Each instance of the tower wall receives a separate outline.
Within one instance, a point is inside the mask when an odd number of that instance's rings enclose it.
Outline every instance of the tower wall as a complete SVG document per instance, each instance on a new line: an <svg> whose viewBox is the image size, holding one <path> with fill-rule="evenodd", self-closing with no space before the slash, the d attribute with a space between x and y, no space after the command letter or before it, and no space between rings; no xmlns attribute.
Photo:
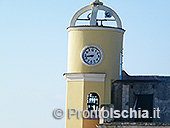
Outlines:
<svg viewBox="0 0 170 128"><path fill-rule="evenodd" d="M103 5L103 3L98 0L96 0L90 5L86 6L77 11L72 18L70 25L68 29L68 56L67 73L64 74L67 80L67 93L66 116L66 128L95 128L98 123L98 118L94 118L94 114L92 118L83 118L77 119L75 115L70 120L68 117L68 108L74 108L78 110L88 110L89 112L93 112L90 110L99 110L101 104L111 104L111 82L120 78L120 65L123 43L123 35L125 31L122 28L121 20L114 10L108 7ZM78 26L77 23L78 20L88 20L90 24L82 26ZM105 15L104 19L97 19L98 10L105 11ZM105 26L103 22L113 21L117 24L114 28L115 24L111 25L112 27ZM89 14L87 19L82 19L81 16L83 14L91 9L91 13ZM98 26L98 22L102 21L101 22L101 26Z"/></svg>
<svg viewBox="0 0 170 128"><path fill-rule="evenodd" d="M123 42L123 36L124 30L120 29L103 27L72 27L68 28L69 35L68 44L68 63L67 72L70 73L105 73L106 77L104 89L104 103L108 104L109 102L110 104L111 88L111 80L117 80L119 79L120 65L120 53L122 52ZM86 65L82 62L80 57L81 51L86 45L95 45L99 46L102 50L104 55L103 60L99 65L91 67Z"/></svg>

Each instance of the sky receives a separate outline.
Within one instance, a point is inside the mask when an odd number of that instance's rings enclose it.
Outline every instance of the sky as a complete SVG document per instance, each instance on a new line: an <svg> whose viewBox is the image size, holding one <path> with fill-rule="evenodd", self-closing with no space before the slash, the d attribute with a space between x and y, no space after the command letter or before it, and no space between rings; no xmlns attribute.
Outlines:
<svg viewBox="0 0 170 128"><path fill-rule="evenodd" d="M76 0L72 1L44 0L0 0L0 102L0 127L5 128L64 128L65 124L65 118L58 120L53 118L52 113L55 108L65 109L66 97L66 81L62 74L67 72L67 49L68 33L66 28L69 27L69 23L74 13L79 9L90 4L91 0ZM127 71L130 75L170 75L170 31L170 7L169 9L170 1L168 0L161 1L149 0L103 0L104 4L114 9L120 17L123 23L123 27L126 31L124 35L124 50L123 69Z"/></svg>

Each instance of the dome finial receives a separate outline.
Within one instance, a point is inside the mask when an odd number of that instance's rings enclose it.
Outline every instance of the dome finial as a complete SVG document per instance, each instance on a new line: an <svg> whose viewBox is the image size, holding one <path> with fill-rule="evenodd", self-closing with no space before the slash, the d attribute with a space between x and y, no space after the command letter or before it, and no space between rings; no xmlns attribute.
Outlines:
<svg viewBox="0 0 170 128"><path fill-rule="evenodd" d="M91 5L103 5L103 2L98 1L100 0L96 0L93 2L91 2Z"/></svg>

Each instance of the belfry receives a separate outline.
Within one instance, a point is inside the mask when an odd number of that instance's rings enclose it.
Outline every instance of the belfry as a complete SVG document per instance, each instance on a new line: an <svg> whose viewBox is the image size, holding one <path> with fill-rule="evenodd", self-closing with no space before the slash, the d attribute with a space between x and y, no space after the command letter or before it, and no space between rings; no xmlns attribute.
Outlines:
<svg viewBox="0 0 170 128"><path fill-rule="evenodd" d="M104 5L98 0L97 0L77 11L73 16L71 20L70 25L67 29L68 31L68 64L67 71L64 75L67 81L66 125L66 128L118 128L145 128L145 127L149 128L153 127L158 128L170 128L170 80L170 76L144 75L133 76L128 74L125 70L122 70L123 44L123 36L125 31L122 27L122 23L116 12L109 7ZM100 111L105 112L100 119Z"/></svg>
<svg viewBox="0 0 170 128"><path fill-rule="evenodd" d="M97 110L102 105L107 104L111 104L111 86L113 81L121 79L122 75L122 61L123 39L123 35L125 31L122 27L122 24L120 19L116 12L109 7L104 5L99 0L95 0L95 1L77 11L73 16L71 20L70 25L67 30L68 30L68 64L67 71L64 75L67 81L67 92L66 115L66 128L95 128L99 121L95 118L83 118L77 119L77 116L72 116L69 120L68 115L68 108L74 108L78 110Z"/></svg>

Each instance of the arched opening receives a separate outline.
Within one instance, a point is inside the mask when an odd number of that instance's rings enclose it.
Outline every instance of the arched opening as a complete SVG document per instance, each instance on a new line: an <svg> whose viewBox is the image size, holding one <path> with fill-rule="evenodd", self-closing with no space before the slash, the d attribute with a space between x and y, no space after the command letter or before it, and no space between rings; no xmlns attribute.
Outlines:
<svg viewBox="0 0 170 128"><path fill-rule="evenodd" d="M87 95L87 110L89 111L94 110L98 110L99 108L99 95L96 93L93 92Z"/></svg>

